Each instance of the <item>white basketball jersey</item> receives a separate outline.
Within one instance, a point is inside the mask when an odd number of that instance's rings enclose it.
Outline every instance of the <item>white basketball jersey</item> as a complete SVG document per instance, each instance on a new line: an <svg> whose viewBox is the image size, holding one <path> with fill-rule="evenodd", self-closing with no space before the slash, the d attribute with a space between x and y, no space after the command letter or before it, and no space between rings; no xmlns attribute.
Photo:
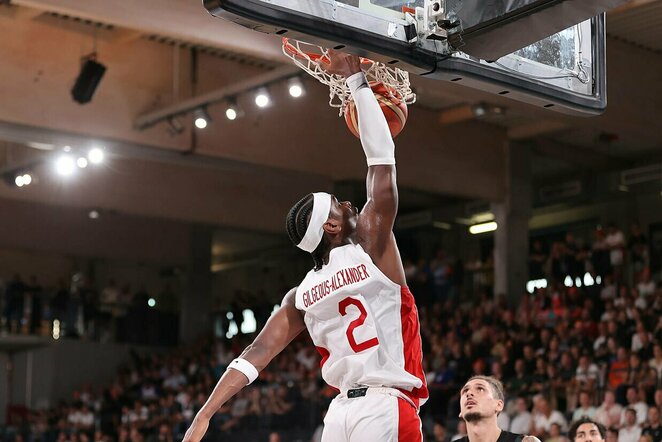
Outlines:
<svg viewBox="0 0 662 442"><path fill-rule="evenodd" d="M330 251L329 262L318 271L311 270L298 287L296 295L296 307L304 313L304 320L312 340L322 355L322 376L329 385L343 391L364 386L401 388L417 405L424 403L428 396L422 365L422 355L418 315L412 294L407 287L401 287L387 278L377 267L360 245L351 244L335 248Z"/></svg>

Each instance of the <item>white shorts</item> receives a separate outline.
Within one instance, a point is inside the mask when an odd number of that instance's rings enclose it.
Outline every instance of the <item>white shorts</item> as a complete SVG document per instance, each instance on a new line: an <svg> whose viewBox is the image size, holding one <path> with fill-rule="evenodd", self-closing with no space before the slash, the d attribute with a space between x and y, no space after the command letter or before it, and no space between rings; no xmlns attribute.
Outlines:
<svg viewBox="0 0 662 442"><path fill-rule="evenodd" d="M331 402L324 421L324 428L322 436L322 442L422 442L421 421L417 410L411 402L405 398L404 394L394 388L369 388L364 396L349 399L345 394L340 394Z"/></svg>

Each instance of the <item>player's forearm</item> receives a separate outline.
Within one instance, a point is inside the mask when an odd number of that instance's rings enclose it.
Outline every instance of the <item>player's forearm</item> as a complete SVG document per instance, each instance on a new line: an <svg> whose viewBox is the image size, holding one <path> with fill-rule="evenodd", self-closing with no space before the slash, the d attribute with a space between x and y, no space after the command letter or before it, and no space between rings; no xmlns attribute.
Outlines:
<svg viewBox="0 0 662 442"><path fill-rule="evenodd" d="M368 166L381 165L395 165L395 146L386 120L378 102L369 86L364 74L360 72L351 76L347 79L347 83L352 93L353 99L357 109L359 129L361 142L366 156Z"/></svg>
<svg viewBox="0 0 662 442"><path fill-rule="evenodd" d="M249 376L256 377L259 372L265 368L274 356L273 352L269 351L258 343L254 342L245 349L238 359L242 359L252 365L256 372L255 374L247 373L246 375L243 371L233 368L235 360L226 371L218 382L210 396L199 412L200 415L208 419L212 416L230 399L242 389L253 381Z"/></svg>

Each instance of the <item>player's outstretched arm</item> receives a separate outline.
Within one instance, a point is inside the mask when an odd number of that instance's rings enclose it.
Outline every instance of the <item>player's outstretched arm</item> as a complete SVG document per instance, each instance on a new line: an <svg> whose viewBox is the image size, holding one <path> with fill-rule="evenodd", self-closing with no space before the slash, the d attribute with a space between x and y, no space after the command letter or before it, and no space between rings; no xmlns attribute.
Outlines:
<svg viewBox="0 0 662 442"><path fill-rule="evenodd" d="M356 56L329 50L330 63L324 66L329 73L345 76L357 109L360 137L368 165L367 182L367 201L362 211L357 230L359 242L384 274L398 284L405 285L406 281L395 239L392 232L398 207L398 195L395 162L395 146L385 117L360 67L360 59Z"/></svg>
<svg viewBox="0 0 662 442"><path fill-rule="evenodd" d="M271 360L285 348L305 327L301 312L296 308L294 303L296 288L294 288L284 297L281 307L268 321L253 343L246 348L238 359L246 361L254 367L255 372L251 373L250 365L247 370L245 363L238 363L234 361L220 379L206 402L196 415L191 425L184 436L183 442L199 442L206 432L211 418L220 407L254 379L249 379L249 375L256 377L258 372L265 368ZM234 365L238 369L232 369ZM248 375L243 372L248 371Z"/></svg>

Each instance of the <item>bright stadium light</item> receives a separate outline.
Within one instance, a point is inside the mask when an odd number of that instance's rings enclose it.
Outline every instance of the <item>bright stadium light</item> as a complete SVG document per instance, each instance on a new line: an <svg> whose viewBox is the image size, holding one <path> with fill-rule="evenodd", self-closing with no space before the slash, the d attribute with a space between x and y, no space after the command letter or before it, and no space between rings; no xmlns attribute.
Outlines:
<svg viewBox="0 0 662 442"><path fill-rule="evenodd" d="M235 98L228 100L227 105L225 112L226 118L229 120L234 121L235 119L243 117L244 113L242 109L238 105Z"/></svg>
<svg viewBox="0 0 662 442"><path fill-rule="evenodd" d="M257 327L256 320L255 316L253 311L249 309L246 309L242 311L243 320L240 326L240 331L241 329L242 334L247 334L255 332Z"/></svg>
<svg viewBox="0 0 662 442"><path fill-rule="evenodd" d="M571 287L573 286L573 282L572 277L568 275L564 280L564 283L565 287Z"/></svg>
<svg viewBox="0 0 662 442"><path fill-rule="evenodd" d="M70 176L74 173L76 166L74 159L70 155L64 154L57 158L55 164L56 172L61 176L65 177Z"/></svg>
<svg viewBox="0 0 662 442"><path fill-rule="evenodd" d="M255 97L255 102L258 107L263 108L268 107L271 101L270 96L268 90L264 87L258 90Z"/></svg>
<svg viewBox="0 0 662 442"><path fill-rule="evenodd" d="M205 129L210 121L211 123L211 118L205 108L197 108L194 113L194 122L195 126L199 129Z"/></svg>
<svg viewBox="0 0 662 442"><path fill-rule="evenodd" d="M90 163L95 164L100 164L104 159L104 153L102 149L98 148L92 148L88 153L88 158Z"/></svg>
<svg viewBox="0 0 662 442"><path fill-rule="evenodd" d="M289 80L288 84L289 94L294 98L299 98L305 94L305 90L302 82L299 77L294 77Z"/></svg>
<svg viewBox="0 0 662 442"><path fill-rule="evenodd" d="M76 162L77 166L82 169L87 167L88 165L88 160L84 157L79 157Z"/></svg>
<svg viewBox="0 0 662 442"><path fill-rule="evenodd" d="M478 224L470 226L468 231L472 234L480 234L489 232L497 230L497 223L495 222L488 222L486 223Z"/></svg>
<svg viewBox="0 0 662 442"><path fill-rule="evenodd" d="M238 115L236 110L232 107L228 107L225 113L228 120L234 121L237 117Z"/></svg>

